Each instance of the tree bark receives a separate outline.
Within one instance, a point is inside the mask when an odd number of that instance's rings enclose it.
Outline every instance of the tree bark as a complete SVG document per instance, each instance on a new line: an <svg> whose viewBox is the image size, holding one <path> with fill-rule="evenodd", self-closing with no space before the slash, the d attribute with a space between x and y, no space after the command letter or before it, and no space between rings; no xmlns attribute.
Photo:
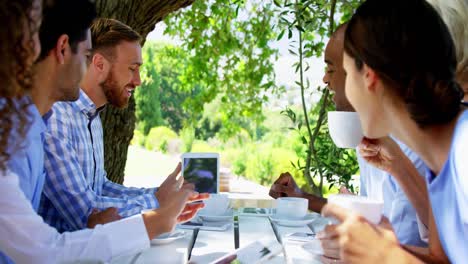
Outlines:
<svg viewBox="0 0 468 264"><path fill-rule="evenodd" d="M194 0L96 0L96 6L99 17L114 18L128 25L141 34L143 39L142 44L143 45L148 34L154 29L156 24L166 17L170 13L192 4ZM128 108L124 109L117 109L109 105L101 114L104 132L105 167L109 179L120 184L123 183L125 166L127 158L128 148L130 142L132 138L136 120L135 115L135 105L134 98L131 96Z"/></svg>

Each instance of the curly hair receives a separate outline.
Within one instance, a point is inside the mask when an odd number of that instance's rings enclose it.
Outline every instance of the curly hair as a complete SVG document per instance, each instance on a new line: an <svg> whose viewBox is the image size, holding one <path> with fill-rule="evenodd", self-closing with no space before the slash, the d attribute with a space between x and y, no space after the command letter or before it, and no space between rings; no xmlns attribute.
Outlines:
<svg viewBox="0 0 468 264"><path fill-rule="evenodd" d="M30 124L30 120L27 109L30 103L24 95L32 86L32 77L33 77L31 56L34 50L34 44L32 38L25 46L24 42L25 36L32 36L37 28L36 22L34 22L30 15L33 5L34 0L16 0L14 1L1 1L0 6L0 24L5 26L0 27L0 65L0 78L1 82L0 97L0 172L6 171L7 163L12 155L19 149Z"/></svg>

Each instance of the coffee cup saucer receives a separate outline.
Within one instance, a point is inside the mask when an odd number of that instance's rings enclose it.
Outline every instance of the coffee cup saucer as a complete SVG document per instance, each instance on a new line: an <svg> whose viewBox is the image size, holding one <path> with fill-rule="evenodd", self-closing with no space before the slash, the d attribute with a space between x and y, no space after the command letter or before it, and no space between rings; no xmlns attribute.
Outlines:
<svg viewBox="0 0 468 264"><path fill-rule="evenodd" d="M286 217L275 214L269 216L271 220L279 225L283 226L292 227L299 227L304 226L316 220L318 216L318 214L312 213L308 213L307 215L300 219L284 218Z"/></svg>
<svg viewBox="0 0 468 264"><path fill-rule="evenodd" d="M234 214L233 209L229 208L229 209L224 212L224 213L216 215L207 213L202 210L198 213L198 217L203 221L208 222L224 222L231 221L233 220L233 216Z"/></svg>
<svg viewBox="0 0 468 264"><path fill-rule="evenodd" d="M179 239L185 237L186 233L185 231L181 230L174 230L174 231L167 233L165 233L157 237L152 239L151 242L152 245L158 245L167 244Z"/></svg>
<svg viewBox="0 0 468 264"><path fill-rule="evenodd" d="M302 247L307 253L314 255L322 255L324 254L323 249L321 245L321 243L319 239L316 239L309 242L303 244Z"/></svg>

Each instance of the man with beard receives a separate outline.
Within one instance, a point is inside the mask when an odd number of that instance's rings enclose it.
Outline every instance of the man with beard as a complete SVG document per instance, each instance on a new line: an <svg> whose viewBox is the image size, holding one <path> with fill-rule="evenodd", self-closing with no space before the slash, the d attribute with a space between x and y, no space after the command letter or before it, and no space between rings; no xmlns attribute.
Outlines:
<svg viewBox="0 0 468 264"><path fill-rule="evenodd" d="M427 197L422 195L423 190L417 189L411 191L419 198L416 202L417 207L413 206L411 201L405 194L405 190L400 187L401 183L394 178L405 179L409 175L392 174L374 167L358 154L358 161L360 169L360 195L376 200L384 201L383 213L392 225L400 243L412 248L424 250L428 245L422 240L420 232L426 229L423 223L418 222L417 212L428 211L423 205L428 204ZM347 24L342 24L331 36L324 53L324 57L327 68L323 80L333 94L333 101L338 111L355 112L353 108L346 97L345 90L346 73L343 67L343 59L344 41ZM271 187L270 194L273 198L286 197L298 197L308 199L310 210L320 213L323 206L327 203L326 199L301 190L290 173L286 172L281 174ZM321 259L323 263L343 263L340 259L340 249L334 225L328 225L323 232L316 234L320 239L324 253ZM423 174L427 168L422 160L406 146L400 142L394 146L402 151L412 165L416 174ZM424 178L418 175L411 180L418 180L420 184L424 185ZM342 188L341 192L348 192Z"/></svg>
<svg viewBox="0 0 468 264"><path fill-rule="evenodd" d="M45 159L46 181L39 211L46 221L61 232L78 230L87 227L89 216L95 212L113 208L108 214L102 214L100 219L95 220L93 224L101 224L137 214L146 209L158 208L170 202L170 196L183 184L183 177L177 178L180 171L180 163L159 188L129 188L112 182L107 179L104 164L103 130L99 114L108 103L120 108L125 108L134 89L141 84L139 71L142 61L140 35L125 24L112 19L96 19L91 28L92 52L88 59L88 69L82 82L78 101L72 102L62 102L54 104L52 117L47 121L48 131L45 137Z"/></svg>

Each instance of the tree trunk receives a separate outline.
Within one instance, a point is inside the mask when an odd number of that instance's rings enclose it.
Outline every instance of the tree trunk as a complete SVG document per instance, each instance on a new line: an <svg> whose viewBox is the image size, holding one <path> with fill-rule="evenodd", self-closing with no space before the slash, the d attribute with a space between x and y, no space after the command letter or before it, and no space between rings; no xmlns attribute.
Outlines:
<svg viewBox="0 0 468 264"><path fill-rule="evenodd" d="M192 4L194 0L96 0L96 6L99 17L114 18L128 25L141 34L143 38L142 46L147 35L154 29L155 25L170 13ZM125 166L126 162L129 143L132 138L136 120L135 115L135 105L134 98L130 97L129 107L125 109L117 109L109 105L101 114L101 118L103 123L104 135L105 161L105 167L109 179L118 183L123 183Z"/></svg>

